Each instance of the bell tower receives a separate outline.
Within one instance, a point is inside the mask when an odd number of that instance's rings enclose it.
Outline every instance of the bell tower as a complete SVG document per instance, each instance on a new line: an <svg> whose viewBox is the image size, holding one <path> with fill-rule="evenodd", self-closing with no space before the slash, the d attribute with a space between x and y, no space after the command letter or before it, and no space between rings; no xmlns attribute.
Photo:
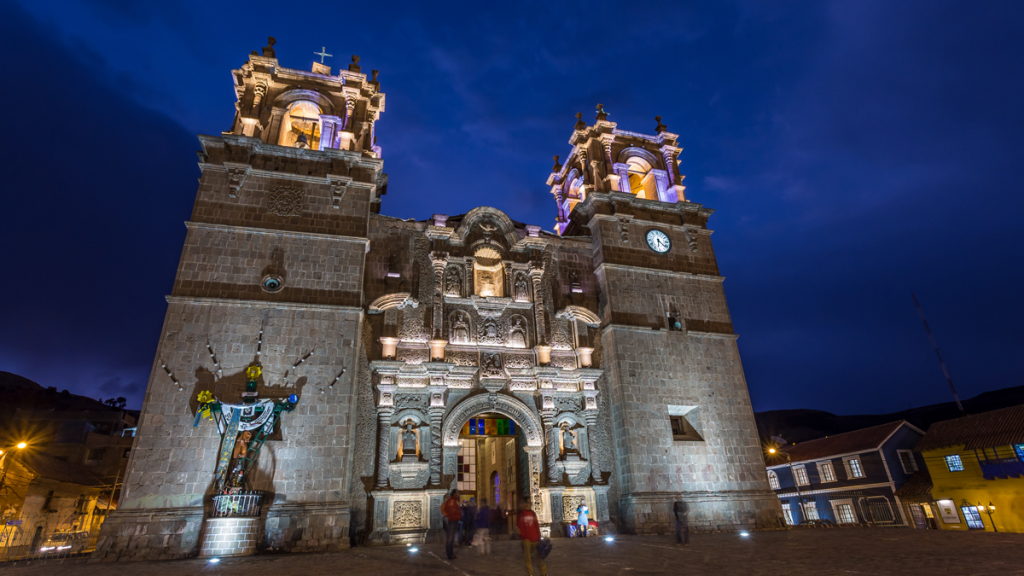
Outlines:
<svg viewBox="0 0 1024 576"><path fill-rule="evenodd" d="M314 62L310 71L285 68L277 60L272 39L232 74L237 100L231 129L216 136L199 135L201 178L161 333L119 507L103 524L95 557L104 561L188 557L198 554L241 555L262 547L287 551L334 550L349 546L354 422L353 382L358 378L364 304L363 283L370 223L388 186L374 127L386 104L375 72L365 75L355 55L347 68L334 73L328 65ZM283 409L265 423L256 412ZM221 503L235 497L247 499L242 507ZM216 410L216 423L203 417Z"/></svg>
<svg viewBox="0 0 1024 576"><path fill-rule="evenodd" d="M700 530L776 528L782 511L778 500L770 490L736 340L707 223L713 211L687 199L678 166L678 136L669 131L659 115L653 135L619 130L599 103L595 123L587 124L579 113L570 141L572 149L564 165L557 160L547 181L557 204L556 230L564 239L590 239L593 273L600 290L601 348L610 400L616 475L615 489L622 529L637 533L672 531L672 504L679 500L689 503L691 527Z"/></svg>

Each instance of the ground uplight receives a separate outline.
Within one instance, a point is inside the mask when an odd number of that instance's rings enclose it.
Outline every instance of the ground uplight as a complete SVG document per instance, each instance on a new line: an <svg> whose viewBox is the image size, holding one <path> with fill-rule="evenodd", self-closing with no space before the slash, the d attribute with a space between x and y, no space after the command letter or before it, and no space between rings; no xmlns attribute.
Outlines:
<svg viewBox="0 0 1024 576"><path fill-rule="evenodd" d="M416 547L411 547L409 551L411 552L409 553L414 553L418 552L418 548Z"/></svg>
<svg viewBox="0 0 1024 576"><path fill-rule="evenodd" d="M615 539L611 536L606 536L605 539L606 542L613 542L614 540Z"/></svg>
<svg viewBox="0 0 1024 576"><path fill-rule="evenodd" d="M219 563L219 558L212 558L208 561L212 564Z"/></svg>
<svg viewBox="0 0 1024 576"><path fill-rule="evenodd" d="M749 533L745 531L741 532L738 534L742 537L749 537Z"/></svg>

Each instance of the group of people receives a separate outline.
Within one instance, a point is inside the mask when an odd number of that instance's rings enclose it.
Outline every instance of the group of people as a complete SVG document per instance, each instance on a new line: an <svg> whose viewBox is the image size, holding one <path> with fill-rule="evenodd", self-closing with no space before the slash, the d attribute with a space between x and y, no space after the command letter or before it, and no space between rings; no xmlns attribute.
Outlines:
<svg viewBox="0 0 1024 576"><path fill-rule="evenodd" d="M449 560L457 559L454 549L458 542L468 545L476 545L480 555L491 554L490 527L496 523L495 518L499 519L507 517L507 511L495 511L490 508L486 499L482 499L478 508L475 498L462 503L459 492L456 488L442 504L441 511L446 523L446 553ZM526 501L518 514L517 526L523 549L527 575L533 576L532 552L537 551L541 576L546 576L546 565L540 550L541 544L540 524L530 502ZM675 533L678 546L689 545L688 517L689 508L686 502L678 501L673 504L673 514L675 518ZM586 536L589 522L587 506L581 504L577 509L577 523L582 529L582 535Z"/></svg>

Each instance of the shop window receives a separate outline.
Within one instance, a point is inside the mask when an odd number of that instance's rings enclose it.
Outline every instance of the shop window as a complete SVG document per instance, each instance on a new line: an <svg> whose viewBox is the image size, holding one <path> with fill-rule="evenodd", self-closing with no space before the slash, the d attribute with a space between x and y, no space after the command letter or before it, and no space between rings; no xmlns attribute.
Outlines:
<svg viewBox="0 0 1024 576"><path fill-rule="evenodd" d="M964 470L963 464L959 455L948 455L944 457L947 468L951 472L965 471Z"/></svg>

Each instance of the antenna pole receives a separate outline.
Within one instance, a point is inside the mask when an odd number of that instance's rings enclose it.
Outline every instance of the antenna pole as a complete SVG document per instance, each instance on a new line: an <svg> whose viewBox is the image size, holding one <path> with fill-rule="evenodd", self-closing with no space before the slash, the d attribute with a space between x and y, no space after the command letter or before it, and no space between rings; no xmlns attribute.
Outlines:
<svg viewBox="0 0 1024 576"><path fill-rule="evenodd" d="M932 345L956 403L959 410L962 415L967 415L963 407L942 357L940 351L928 325L916 295L912 291L912 297L929 339Z"/></svg>

